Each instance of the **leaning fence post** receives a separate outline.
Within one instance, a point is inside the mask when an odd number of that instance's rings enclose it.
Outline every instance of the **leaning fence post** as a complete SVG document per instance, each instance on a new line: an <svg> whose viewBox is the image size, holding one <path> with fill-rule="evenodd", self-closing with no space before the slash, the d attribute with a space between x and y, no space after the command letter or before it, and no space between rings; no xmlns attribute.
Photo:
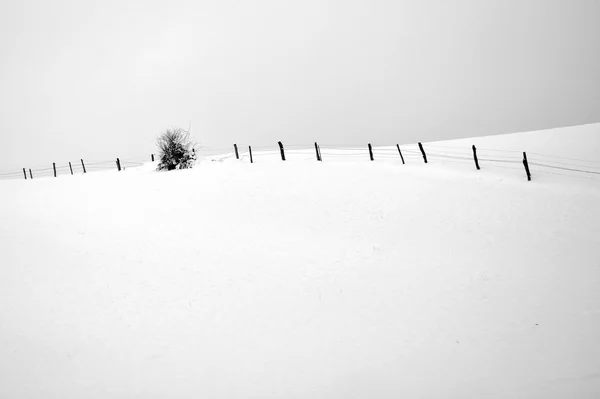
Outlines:
<svg viewBox="0 0 600 399"><path fill-rule="evenodd" d="M72 166L70 161L69 164L71 175L73 175L73 171Z"/></svg>
<svg viewBox="0 0 600 399"><path fill-rule="evenodd" d="M31 169L29 169L30 179L33 179L32 173Z"/></svg>
<svg viewBox="0 0 600 399"><path fill-rule="evenodd" d="M240 160L239 159L239 154L237 144L232 145L234 146L235 153L236 159Z"/></svg>
<svg viewBox="0 0 600 399"><path fill-rule="evenodd" d="M151 161L154 162L155 161L154 156L154 154L151 154Z"/></svg>
<svg viewBox="0 0 600 399"><path fill-rule="evenodd" d="M283 145L281 141L278 142L278 143L280 150L282 160L284 161L286 160L285 155L284 149Z"/></svg>
<svg viewBox="0 0 600 399"><path fill-rule="evenodd" d="M83 172L85 175L86 171L85 165L83 159L81 159L82 169L83 167Z"/></svg>
<svg viewBox="0 0 600 399"><path fill-rule="evenodd" d="M54 177L57 177L57 175L55 163L53 163Z"/></svg>
<svg viewBox="0 0 600 399"><path fill-rule="evenodd" d="M26 170L24 167L23 170L25 180L27 180L27 177Z"/></svg>
<svg viewBox="0 0 600 399"><path fill-rule="evenodd" d="M316 141L314 144L315 148L316 156L317 161L321 161L321 157L319 151L318 145Z"/></svg>
<svg viewBox="0 0 600 399"><path fill-rule="evenodd" d="M480 170L480 166L479 166L477 154L475 145L473 145L472 148L473 152L474 160L477 170Z"/></svg>
<svg viewBox="0 0 600 399"><path fill-rule="evenodd" d="M528 181L531 181L531 176L530 171L526 154L526 152L523 152L523 164L527 175Z"/></svg>
<svg viewBox="0 0 600 399"><path fill-rule="evenodd" d="M399 146L397 143L397 148L402 161L402 164L405 164L405 162Z"/></svg>
<svg viewBox="0 0 600 399"><path fill-rule="evenodd" d="M372 161L374 161L374 157L372 149L372 146L369 142L368 144L369 154L371 162Z"/></svg>
<svg viewBox="0 0 600 399"><path fill-rule="evenodd" d="M317 149L319 156L319 158L321 162L323 161L322 154L320 150L320 146L318 145L317 144Z"/></svg>
<svg viewBox="0 0 600 399"><path fill-rule="evenodd" d="M249 146L249 150L250 162L253 163L253 159L251 146Z"/></svg>
<svg viewBox="0 0 600 399"><path fill-rule="evenodd" d="M121 171L121 167L119 158L117 158L116 161L118 171Z"/></svg>
<svg viewBox="0 0 600 399"><path fill-rule="evenodd" d="M424 150L423 146L421 142L419 142L418 145L423 157L424 161L424 163L428 163L426 154Z"/></svg>

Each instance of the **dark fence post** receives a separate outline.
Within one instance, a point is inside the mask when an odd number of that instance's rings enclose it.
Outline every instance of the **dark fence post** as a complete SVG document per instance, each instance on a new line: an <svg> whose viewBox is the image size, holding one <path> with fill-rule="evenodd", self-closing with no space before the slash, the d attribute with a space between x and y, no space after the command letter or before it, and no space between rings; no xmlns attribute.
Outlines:
<svg viewBox="0 0 600 399"><path fill-rule="evenodd" d="M237 144L232 145L234 146L235 153L236 159L240 160L239 159L239 154Z"/></svg>
<svg viewBox="0 0 600 399"><path fill-rule="evenodd" d="M154 154L151 154L151 161L154 162L155 161Z"/></svg>
<svg viewBox="0 0 600 399"><path fill-rule="evenodd" d="M321 162L323 161L322 154L320 150L320 146L318 145L317 145L318 155L319 153L319 158Z"/></svg>
<svg viewBox="0 0 600 399"><path fill-rule="evenodd" d="M86 171L86 170L83 159L81 159L82 169L83 167L83 172L85 175Z"/></svg>
<svg viewBox="0 0 600 399"><path fill-rule="evenodd" d="M282 160L284 161L286 160L285 155L284 149L283 145L281 141L279 141L278 144L280 149L281 155Z"/></svg>
<svg viewBox="0 0 600 399"><path fill-rule="evenodd" d="M370 158L371 161L374 161L374 157L372 149L372 145L369 143L368 142L368 146Z"/></svg>
<svg viewBox="0 0 600 399"><path fill-rule="evenodd" d="M473 152L474 160L477 170L480 170L480 166L479 166L477 154L475 145L473 145L472 148Z"/></svg>
<svg viewBox="0 0 600 399"><path fill-rule="evenodd" d="M251 146L249 146L249 150L250 162L253 163L253 159Z"/></svg>
<svg viewBox="0 0 600 399"><path fill-rule="evenodd" d="M54 177L57 177L57 175L55 163L53 163Z"/></svg>
<svg viewBox="0 0 600 399"><path fill-rule="evenodd" d="M531 176L530 171L526 154L526 152L523 152L523 164L527 175L528 181L531 181Z"/></svg>
<svg viewBox="0 0 600 399"><path fill-rule="evenodd" d="M33 179L32 172L30 168L29 170L30 178Z"/></svg>
<svg viewBox="0 0 600 399"><path fill-rule="evenodd" d="M73 171L72 166L70 161L69 164L71 175L73 175Z"/></svg>
<svg viewBox="0 0 600 399"><path fill-rule="evenodd" d="M402 161L402 164L405 164L405 162L399 146L397 143L397 148Z"/></svg>
<svg viewBox="0 0 600 399"><path fill-rule="evenodd" d="M23 170L25 180L27 180L27 177L26 170L24 167Z"/></svg>
<svg viewBox="0 0 600 399"><path fill-rule="evenodd" d="M315 148L316 156L317 161L321 161L322 160L319 152L319 148L317 142L314 143Z"/></svg>
<svg viewBox="0 0 600 399"><path fill-rule="evenodd" d="M121 167L119 158L117 158L116 161L117 167L119 172L120 170L121 172Z"/></svg>
<svg viewBox="0 0 600 399"><path fill-rule="evenodd" d="M423 146L421 142L419 142L418 145L423 157L425 163L428 163L426 154L424 150Z"/></svg>

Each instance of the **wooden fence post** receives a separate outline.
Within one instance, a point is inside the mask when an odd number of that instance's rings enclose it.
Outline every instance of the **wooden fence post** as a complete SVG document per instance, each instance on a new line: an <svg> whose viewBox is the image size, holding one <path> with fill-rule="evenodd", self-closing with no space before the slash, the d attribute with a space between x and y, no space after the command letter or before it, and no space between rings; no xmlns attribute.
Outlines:
<svg viewBox="0 0 600 399"><path fill-rule="evenodd" d="M368 143L369 154L371 162L372 161L374 161L374 157L372 149L372 147L371 143Z"/></svg>
<svg viewBox="0 0 600 399"><path fill-rule="evenodd" d="M23 170L25 180L27 180L27 177L26 170L24 167Z"/></svg>
<svg viewBox="0 0 600 399"><path fill-rule="evenodd" d="M531 181L531 176L530 171L526 154L526 152L523 152L523 163L527 176L528 181Z"/></svg>
<svg viewBox="0 0 600 399"><path fill-rule="evenodd" d="M321 161L321 157L319 151L318 145L316 141L314 144L315 148L316 156L317 161Z"/></svg>
<svg viewBox="0 0 600 399"><path fill-rule="evenodd" d="M121 172L121 167L119 158L117 158L116 161L117 167L119 172L120 170Z"/></svg>
<svg viewBox="0 0 600 399"><path fill-rule="evenodd" d="M477 154L475 145L473 145L472 148L473 152L474 160L477 170L480 170L480 166L479 166Z"/></svg>
<svg viewBox="0 0 600 399"><path fill-rule="evenodd" d="M154 154L151 154L151 161L154 162L155 161Z"/></svg>
<svg viewBox="0 0 600 399"><path fill-rule="evenodd" d="M237 144L232 145L234 146L235 153L236 159L240 160L239 159L239 154Z"/></svg>
<svg viewBox="0 0 600 399"><path fill-rule="evenodd" d="M69 164L71 175L73 175L73 171L72 166L70 161Z"/></svg>
<svg viewBox="0 0 600 399"><path fill-rule="evenodd" d="M82 169L83 167L83 172L85 175L86 171L85 165L83 159L81 159Z"/></svg>
<svg viewBox="0 0 600 399"><path fill-rule="evenodd" d="M278 144L280 149L281 155L282 160L284 161L286 160L285 155L284 149L283 145L281 141L279 141Z"/></svg>
<svg viewBox="0 0 600 399"><path fill-rule="evenodd" d="M32 173L31 169L29 169L30 179L33 179Z"/></svg>
<svg viewBox="0 0 600 399"><path fill-rule="evenodd" d="M250 162L253 163L253 159L251 146L249 146L249 150Z"/></svg>
<svg viewBox="0 0 600 399"><path fill-rule="evenodd" d="M405 164L405 162L399 146L397 143L397 148L402 161L402 164Z"/></svg>
<svg viewBox="0 0 600 399"><path fill-rule="evenodd" d="M54 177L57 177L57 175L55 163L53 163Z"/></svg>
<svg viewBox="0 0 600 399"><path fill-rule="evenodd" d="M424 161L424 163L428 163L426 154L424 150L423 146L421 142L419 142L418 145L423 157Z"/></svg>

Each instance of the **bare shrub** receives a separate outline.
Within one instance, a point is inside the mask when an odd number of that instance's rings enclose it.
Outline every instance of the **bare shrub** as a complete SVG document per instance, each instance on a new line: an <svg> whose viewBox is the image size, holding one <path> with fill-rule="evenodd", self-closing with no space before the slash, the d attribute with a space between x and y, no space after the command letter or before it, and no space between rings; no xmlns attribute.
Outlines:
<svg viewBox="0 0 600 399"><path fill-rule="evenodd" d="M166 170L185 169L192 168L196 162L195 144L192 140L189 132L181 128L168 129L158 137L157 144L160 160L156 170Z"/></svg>

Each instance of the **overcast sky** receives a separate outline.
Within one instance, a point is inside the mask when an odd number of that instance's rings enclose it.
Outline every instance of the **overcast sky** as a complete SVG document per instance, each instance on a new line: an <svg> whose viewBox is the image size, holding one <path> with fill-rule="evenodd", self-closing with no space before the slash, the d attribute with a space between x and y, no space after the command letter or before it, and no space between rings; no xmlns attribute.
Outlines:
<svg viewBox="0 0 600 399"><path fill-rule="evenodd" d="M155 151L155 137L167 127L191 125L194 136L203 145L220 147L274 144L279 140L291 144L374 144L381 145L522 131L600 121L600 1L592 0L412 0L318 0L286 1L282 0L142 1L120 0L0 0L0 171L86 158L100 160L143 156Z"/></svg>

